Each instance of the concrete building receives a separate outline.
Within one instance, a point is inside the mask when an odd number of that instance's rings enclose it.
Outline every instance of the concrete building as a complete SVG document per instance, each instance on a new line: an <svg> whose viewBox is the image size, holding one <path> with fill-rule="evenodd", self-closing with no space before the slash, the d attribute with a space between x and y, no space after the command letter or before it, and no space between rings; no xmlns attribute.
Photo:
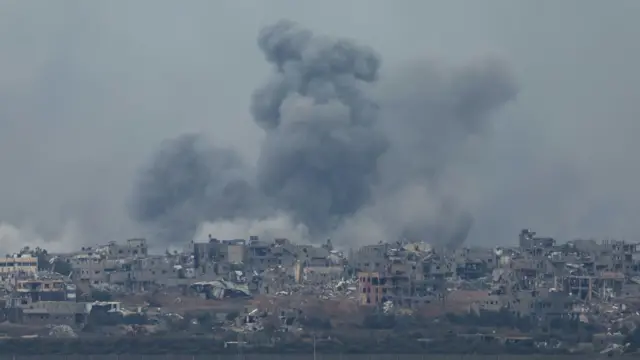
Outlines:
<svg viewBox="0 0 640 360"><path fill-rule="evenodd" d="M357 271L371 272L372 271L383 271L387 264L387 253L391 247L389 243L381 243L383 244L370 245L364 246L356 250L349 261L356 270Z"/></svg>
<svg viewBox="0 0 640 360"><path fill-rule="evenodd" d="M34 303L44 301L65 301L68 299L67 294L67 286L64 280L46 279L30 279L26 280L17 280L16 283L15 291L18 297L27 303Z"/></svg>
<svg viewBox="0 0 640 360"><path fill-rule="evenodd" d="M554 246L556 242L553 238L547 237L535 237L536 233L528 229L523 229L519 236L519 249L528 249L536 247L543 248L549 248Z"/></svg>
<svg viewBox="0 0 640 360"><path fill-rule="evenodd" d="M90 255L86 254L79 254L66 259L72 265L72 279L76 282L87 284L96 284L103 283L108 281L108 271L109 267L107 261L107 259L95 254Z"/></svg>
<svg viewBox="0 0 640 360"><path fill-rule="evenodd" d="M38 259L39 258L27 255L21 255L23 256L9 257L4 257L0 258L0 276L5 276L9 274L16 273L21 273L33 275L38 271Z"/></svg>
<svg viewBox="0 0 640 360"><path fill-rule="evenodd" d="M357 272L358 284L358 292L361 305L370 306L375 306L380 305L387 301L387 295L389 288L388 280L384 275L378 272Z"/></svg>
<svg viewBox="0 0 640 360"><path fill-rule="evenodd" d="M144 257L148 256L148 247L147 240L143 238L134 238L126 240L124 244L120 244L116 242L110 242L107 246L107 258L114 259L119 259L137 257Z"/></svg>
<svg viewBox="0 0 640 360"><path fill-rule="evenodd" d="M325 284L332 282L341 280L344 276L344 268L340 266L324 266L322 267L306 267L302 270L304 279L303 283L308 284L320 285Z"/></svg>
<svg viewBox="0 0 640 360"><path fill-rule="evenodd" d="M43 301L23 306L10 308L8 312L9 314L8 318L10 322L28 325L68 325L74 327L83 324L86 320L87 313L85 304L73 302L47 301Z"/></svg>

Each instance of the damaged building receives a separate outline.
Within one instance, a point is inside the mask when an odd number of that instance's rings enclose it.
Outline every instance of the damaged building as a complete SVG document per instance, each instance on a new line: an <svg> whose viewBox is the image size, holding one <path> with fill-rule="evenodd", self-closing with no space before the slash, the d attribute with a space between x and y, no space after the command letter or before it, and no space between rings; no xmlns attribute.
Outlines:
<svg viewBox="0 0 640 360"><path fill-rule="evenodd" d="M111 324L128 324L130 333L148 334L148 328L180 320L186 315L184 309L217 309L210 330L221 329L235 332L257 334L269 328L288 333L304 332L305 321L328 328L330 322L345 322L349 316L321 320L317 315L326 312L328 316L344 307L349 315L359 309L377 314L420 314L435 317L453 313L480 317L484 314L508 314L518 319L528 319L541 328L552 328L557 321L577 321L612 330L594 340L593 347L604 351L620 344L617 328L635 329L640 321L631 300L640 298L640 248L634 243L610 240L601 241L577 240L561 243L550 237L540 237L533 231L526 229L520 232L516 246L495 248L461 247L454 249L436 249L427 242L382 242L350 250L347 257L328 240L320 245L298 244L284 237L267 240L252 236L248 239L220 239L210 236L204 242L189 242L184 250L154 254L150 253L145 239L130 239L121 243L111 242L102 246L87 246L68 254L56 254L56 261L64 261L71 269L69 276L38 272L37 257L10 257L0 261L6 318L11 322L39 326L63 326L81 330L92 318ZM231 310L221 314L219 310L228 305L252 307L236 317ZM199 320L189 326L202 330ZM105 300L115 297L125 302ZM106 299L92 298L101 293ZM490 335L495 338L512 338Z"/></svg>

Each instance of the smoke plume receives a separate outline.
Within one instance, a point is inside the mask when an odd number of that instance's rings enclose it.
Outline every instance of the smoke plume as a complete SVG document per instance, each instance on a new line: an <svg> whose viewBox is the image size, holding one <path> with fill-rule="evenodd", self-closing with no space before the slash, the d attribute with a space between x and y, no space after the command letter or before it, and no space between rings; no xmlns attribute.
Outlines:
<svg viewBox="0 0 640 360"><path fill-rule="evenodd" d="M0 256L10 255L27 246L34 248L39 247L46 248L49 253L62 253L67 251L80 243L82 239L81 232L74 223L69 223L65 224L61 232L58 236L54 236L44 239L41 232L27 226L24 226L19 228L7 223L0 222L0 243L4 252L0 254Z"/></svg>
<svg viewBox="0 0 640 360"><path fill-rule="evenodd" d="M183 136L164 144L142 175L134 192L132 207L135 220L161 230L163 242L190 239L205 222L205 228L226 232L230 229L243 234L248 231L267 232L270 227L287 227L279 230L316 241L332 236L337 242L354 244L398 239L423 240L454 247L464 242L473 222L473 200L465 190L474 174L465 165L490 133L492 114L516 96L517 89L505 64L491 60L483 60L463 68L442 68L426 63L412 64L398 71L391 69L381 78L381 58L370 48L346 39L335 39L318 35L291 21L281 21L263 29L258 36L258 46L273 69L271 76L251 97L251 112L255 122L265 133L260 155L254 167L245 167L232 150L211 147L195 136Z"/></svg>
<svg viewBox="0 0 640 360"><path fill-rule="evenodd" d="M294 221L306 224L312 236L324 236L339 226L342 219L353 215L370 200L372 183L376 179L377 161L387 148L386 137L375 127L376 106L360 87L376 80L380 62L378 56L370 49L346 40L320 37L292 22L282 21L265 29L259 34L258 45L274 68L274 74L268 83L253 94L252 111L256 123L265 129L266 136L257 166L257 177L260 190L267 196L274 199L277 207L292 214Z"/></svg>
<svg viewBox="0 0 640 360"><path fill-rule="evenodd" d="M165 142L151 160L150 165L142 170L134 190L135 196L131 205L132 214L135 219L152 227L155 232L154 237L160 241L167 243L184 242L193 239L200 224L207 221L225 220L257 214L259 207L256 193L248 180L248 171L238 154L232 150L211 146L198 135L186 134Z"/></svg>
<svg viewBox="0 0 640 360"><path fill-rule="evenodd" d="M464 242L473 222L472 209L474 200L468 189L474 186L474 174L467 162L474 162L473 156L480 156L482 143L489 135L492 114L516 96L518 90L505 63L491 59L482 59L473 64L460 68L448 68L429 63L410 64L387 78L378 89L377 97L381 108L380 125L392 144L379 163L381 183L376 192L377 204L382 209L375 209L379 223L393 223L394 233L387 235L416 240L429 239L435 243L455 247Z"/></svg>

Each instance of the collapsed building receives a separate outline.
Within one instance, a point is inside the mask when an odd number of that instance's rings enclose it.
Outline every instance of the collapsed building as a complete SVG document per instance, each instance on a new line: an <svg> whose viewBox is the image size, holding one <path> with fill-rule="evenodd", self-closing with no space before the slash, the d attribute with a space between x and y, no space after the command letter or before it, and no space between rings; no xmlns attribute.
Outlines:
<svg viewBox="0 0 640 360"><path fill-rule="evenodd" d="M640 262L640 249L637 245L621 241L606 240L600 243L589 240L576 240L560 245L551 237L538 237L535 232L525 229L520 233L518 246L492 249L486 248L462 248L447 252L439 252L425 244L403 243L369 245L355 251L349 259L355 271L358 282L358 302L361 306L386 308L437 309L441 312L458 311L473 313L506 311L517 317L533 318L547 324L556 319L586 319L594 316L588 309L605 304L615 304L640 294L640 278L636 275Z"/></svg>
<svg viewBox="0 0 640 360"><path fill-rule="evenodd" d="M464 247L456 249L438 249L425 242L383 242L350 250L347 257L329 241L319 246L297 244L289 239L276 238L269 241L252 236L248 239L218 239L211 236L204 242L189 242L184 251L151 254L146 239L131 239L121 243L112 242L102 246L86 246L75 252L54 255L56 265L63 262L71 269L67 277L55 272L56 266L42 266L36 256L22 255L0 259L1 296L6 320L13 323L81 329L93 319L106 319L108 323L143 321L132 333L146 333L150 322L139 319L151 317L180 318L181 309L193 308L206 309L209 303L217 309L217 324L237 332L262 332L271 313L277 328L298 333L305 317L316 317L322 308L330 313L347 304L385 314L421 312L433 316L454 313L464 314L507 313L517 318L533 319L542 327L550 327L555 320L571 319L592 324L601 324L614 335L619 327L635 328L637 322L632 302L640 297L640 246L623 241L576 240L561 244L549 237L538 237L535 232L527 229L520 232L517 246L496 248ZM253 310L247 310L230 322L231 309L222 314L220 304L245 306L255 299L260 299ZM125 300L141 294L150 294L145 301L127 305L118 301L95 298L100 293ZM153 301L156 294L172 292L170 303ZM318 303L326 300L338 300L333 310ZM598 337L605 348L617 336ZM305 314L300 308L315 306Z"/></svg>

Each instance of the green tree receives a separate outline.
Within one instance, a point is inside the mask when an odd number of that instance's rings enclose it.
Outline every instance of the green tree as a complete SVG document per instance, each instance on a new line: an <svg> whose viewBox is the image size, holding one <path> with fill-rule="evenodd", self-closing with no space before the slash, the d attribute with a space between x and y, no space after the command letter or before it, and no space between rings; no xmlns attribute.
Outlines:
<svg viewBox="0 0 640 360"><path fill-rule="evenodd" d="M64 276L68 276L72 273L73 269L71 264L61 259L57 258L53 261L52 267L52 271L60 274Z"/></svg>
<svg viewBox="0 0 640 360"><path fill-rule="evenodd" d="M45 270L49 270L51 265L50 262L50 257L46 249L43 249L39 247L33 248L33 249L28 246L24 246L18 254L19 256L26 255L32 256L38 258L38 270L42 271Z"/></svg>

